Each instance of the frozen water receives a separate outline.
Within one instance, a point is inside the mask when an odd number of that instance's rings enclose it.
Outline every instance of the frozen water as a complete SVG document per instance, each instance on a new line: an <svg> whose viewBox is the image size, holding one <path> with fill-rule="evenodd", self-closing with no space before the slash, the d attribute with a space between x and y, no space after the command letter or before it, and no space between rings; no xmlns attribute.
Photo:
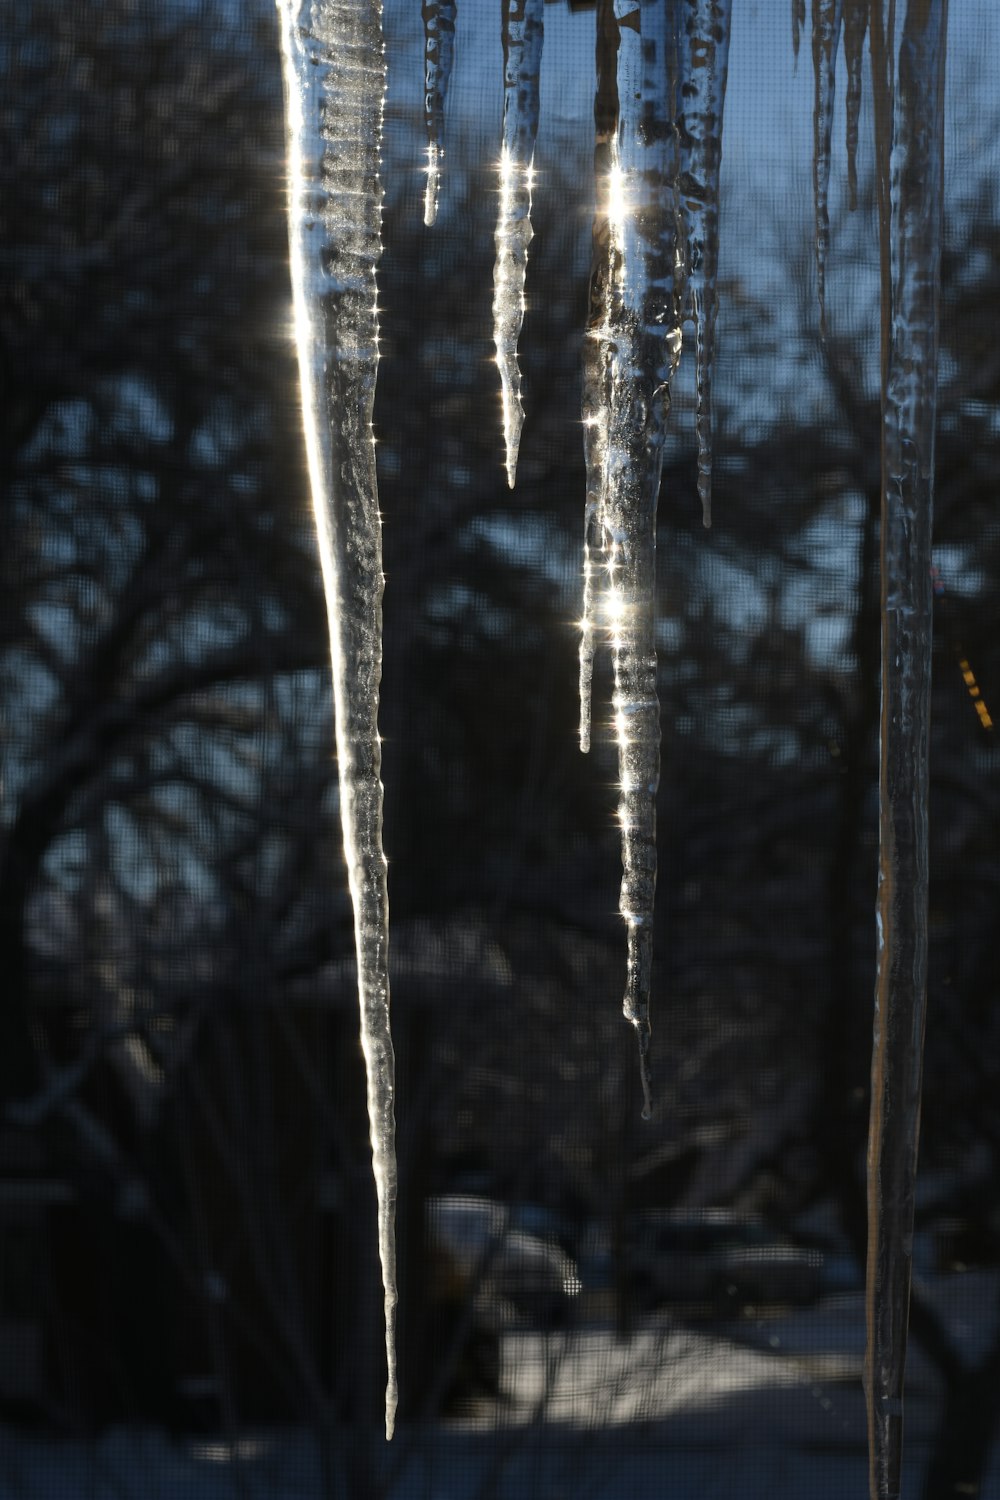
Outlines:
<svg viewBox="0 0 1000 1500"><path fill-rule="evenodd" d="M927 787L931 596L930 558L941 224L943 79L947 1L813 0L815 254L824 329L834 79L841 34L845 50L848 177L854 201L863 40L870 32L882 273L883 501L883 620L878 971L869 1166L868 1389L872 1496L882 1500L899 1493L905 1348L926 975ZM689 272L698 354L699 490L709 519L712 353L716 299L719 168L731 0L598 0L594 252L583 366L583 417L587 478L580 680L582 749L590 747L593 653L599 634L611 640L619 762L623 876L620 903L629 941L625 1013L638 1032L646 1110L651 1110L648 1061L659 736L654 639L656 513L670 381L679 355L685 262ZM393 1066L388 1017L386 882L381 845L380 747L377 730L382 574L371 414L377 358L375 268L380 246L379 147L384 73L378 0L279 0L288 98L293 282L309 457L330 619L345 848L356 914L359 983L386 1306L388 1432L395 1408ZM513 485L522 418L517 348L523 315L542 40L542 0L503 0L505 100L494 309L509 481ZM425 0L425 100L429 161L425 219L434 220L455 15L447 0ZM795 48L806 19L805 0L791 0Z"/></svg>
<svg viewBox="0 0 1000 1500"><path fill-rule="evenodd" d="M852 209L857 207L857 154L862 86L863 50L868 21L869 0L844 0L843 32L845 57L847 65L846 112L846 138L848 171L849 201Z"/></svg>
<svg viewBox="0 0 1000 1500"><path fill-rule="evenodd" d="M533 236L530 217L534 153L539 114L539 80L543 41L543 0L502 0L502 30L504 69L504 116L499 178L499 205L495 241L493 320L497 363L501 380L507 477L510 488L514 488L519 447L524 417L517 352L525 307L524 292L529 244Z"/></svg>
<svg viewBox="0 0 1000 1500"><path fill-rule="evenodd" d="M444 150L444 114L453 61L456 14L455 0L424 0L422 11L424 30L424 109L428 159L424 203L424 224L431 227L436 221L440 188L440 175Z"/></svg>
<svg viewBox="0 0 1000 1500"><path fill-rule="evenodd" d="M292 285L308 463L329 618L343 842L354 910L362 1045L366 1064L368 1107L378 1207L378 1241L383 1274L388 1377L385 1414L387 1437L392 1435L396 1405L395 1330L396 1289L394 1229L396 1186L394 1135L394 1060L389 1025L387 884L382 842L381 752L377 721L381 667L382 561L372 416L378 356L375 268L380 253L381 203L379 164L385 72L379 0L278 0L288 131L289 226Z"/></svg>
<svg viewBox="0 0 1000 1500"><path fill-rule="evenodd" d="M931 540L937 386L939 281L942 231L944 79L947 1L907 0L896 62L891 8L887 34L879 5L873 6L871 39L876 117L876 147L883 243L882 700L880 735L880 848L878 898L878 953L868 1170L869 1234L867 1285L869 1341L866 1358L871 1500L893 1500L899 1493L902 1456L902 1401L907 1332L926 993L928 870L927 828L932 616Z"/></svg>
<svg viewBox="0 0 1000 1500"><path fill-rule="evenodd" d="M649 1073L650 999L656 859L656 795L659 777L660 737L655 638L655 564L656 516L670 380L681 348L676 136L671 126L676 87L676 38L669 0L615 0L619 32L618 67L619 120L612 146L608 204L610 253L605 350L607 364L608 432L603 467L602 524L608 559L604 577L604 607L611 635L614 676L614 722L618 741L623 878L619 905L627 927L627 976L624 1012L637 1031L646 1117L652 1112Z"/></svg>
<svg viewBox="0 0 1000 1500"><path fill-rule="evenodd" d="M821 331L826 334L826 269L829 246L829 217L828 200L831 162L833 114L835 91L836 62L843 22L843 0L813 0L813 21L812 44L815 85L813 177L814 189L815 245L817 284Z"/></svg>
<svg viewBox="0 0 1000 1500"><path fill-rule="evenodd" d="M595 147L594 155L595 213L592 231L592 254L587 319L582 348L582 414L586 483L583 561L583 599L579 655L580 749L589 753L592 729L592 688L601 580L607 565L603 521L604 465L608 435L607 350L608 289L610 270L609 198L611 185L612 147L618 117L617 66L619 33L612 0L598 0L596 38Z"/></svg>
<svg viewBox="0 0 1000 1500"><path fill-rule="evenodd" d="M711 396L715 325L718 305L719 197L723 123L731 23L732 0L684 0L679 34L680 70L679 128L681 159L681 205L687 227L687 270L690 301L695 326L698 464L698 491L706 527L711 521L712 419Z"/></svg>

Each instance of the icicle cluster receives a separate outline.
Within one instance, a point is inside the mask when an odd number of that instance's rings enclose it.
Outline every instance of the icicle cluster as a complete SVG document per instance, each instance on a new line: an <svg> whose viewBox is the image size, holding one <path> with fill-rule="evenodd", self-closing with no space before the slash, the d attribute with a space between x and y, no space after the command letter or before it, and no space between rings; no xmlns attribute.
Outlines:
<svg viewBox="0 0 1000 1500"><path fill-rule="evenodd" d="M926 982L927 824L931 598L930 557L942 205L944 68L947 0L897 0L902 22L896 42L896 0L813 0L815 238L821 325L825 333L831 139L837 54L845 46L848 189L854 203L864 37L870 34L882 272L882 684L877 994L870 1139L867 1390L873 1500L895 1500L900 1486L902 1407ZM659 728L654 641L656 513L670 382L680 353L685 290L696 327L700 496L710 519L711 393L719 229L718 191L732 0L598 0L593 260L582 378L586 485L583 621L580 653L581 749L590 748L593 653L600 638L611 644L621 789L622 909L629 939L625 1011L638 1033L646 1115L651 1109L648 1062ZM386 1308L387 1434L395 1413L393 1060L388 1022L387 913L377 712L381 657L381 551L371 417L377 359L375 269L380 247L379 148L384 77L379 0L279 0L288 112L291 259L307 446L330 619L344 841L356 917L359 987ZM517 349L523 316L542 43L542 0L501 0L505 95L494 304L509 482L514 481L523 415ZM426 223L435 219L455 20L454 0L425 0ZM806 22L805 0L791 0L794 49Z"/></svg>
<svg viewBox="0 0 1000 1500"><path fill-rule="evenodd" d="M382 563L372 415L378 357L375 269L380 252L381 198L379 164L385 72L379 0L278 0L288 128L290 260L307 455L329 619L343 841L355 918L361 1031L378 1210L378 1240L383 1276L388 1377L385 1409L386 1437L392 1436L397 1401L395 1344L396 1288L394 1228L396 1189L393 1052L389 1026L387 885L382 842L381 750L377 722L381 668Z"/></svg>
<svg viewBox="0 0 1000 1500"><path fill-rule="evenodd" d="M656 872L655 803L659 771L659 724L654 637L656 516L670 380L679 358L685 282L689 285L697 348L699 492L707 525L711 501L711 387L717 288L721 140L732 0L598 0L594 250L589 313L583 352L583 426L587 475L580 658L580 744L590 750L593 659L599 638L610 643L614 672L614 721L619 747L623 876L620 903L627 930L627 981L624 1009L638 1033L645 1115L651 1112L648 1062L653 912ZM494 340L501 387L507 478L513 489L524 417L518 347L523 322L543 38L543 0L501 0L504 99L493 303ZM424 8L429 175L424 219L431 223L441 145L441 103L451 57L441 39L443 6L426 3Z"/></svg>
<svg viewBox="0 0 1000 1500"><path fill-rule="evenodd" d="M815 245L818 299L821 333L826 337L826 272L829 253L829 214L828 203L832 148L832 126L835 95L836 62L842 36L848 77L846 102L848 177L851 207L856 206L857 196L856 162L862 83L863 48L870 0L814 0L812 45L815 87L813 176L815 215ZM793 42L798 46L798 21Z"/></svg>

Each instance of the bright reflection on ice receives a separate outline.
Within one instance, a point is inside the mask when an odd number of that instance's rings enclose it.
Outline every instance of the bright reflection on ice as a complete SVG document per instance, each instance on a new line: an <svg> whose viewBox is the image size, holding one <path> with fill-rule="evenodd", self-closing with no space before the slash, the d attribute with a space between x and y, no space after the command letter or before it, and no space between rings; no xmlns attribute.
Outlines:
<svg viewBox="0 0 1000 1500"><path fill-rule="evenodd" d="M544 36L543 0L502 0L501 10L504 69L503 139L499 166L500 198L495 236L493 323L497 363L501 379L506 470L509 485L513 490L524 418L518 357L518 345L525 312L524 290L529 247L533 234L531 223L531 198L534 179L533 161L539 116L539 78Z"/></svg>
<svg viewBox="0 0 1000 1500"><path fill-rule="evenodd" d="M629 214L630 210L626 194L626 185L624 175L618 163L613 162L607 180L607 214L612 227L623 225Z"/></svg>
<svg viewBox="0 0 1000 1500"><path fill-rule="evenodd" d="M381 534L371 419L378 359L375 269L380 252L381 199L379 161L385 71L379 0L278 0L287 117L290 263L307 458L329 623L343 844L354 913L361 1037L378 1208L378 1240L383 1280L387 1371L385 1418L387 1438L392 1436L397 1401L395 1343L396 1320L394 1059L389 1025L388 906L382 835L381 753L377 722L381 668Z"/></svg>

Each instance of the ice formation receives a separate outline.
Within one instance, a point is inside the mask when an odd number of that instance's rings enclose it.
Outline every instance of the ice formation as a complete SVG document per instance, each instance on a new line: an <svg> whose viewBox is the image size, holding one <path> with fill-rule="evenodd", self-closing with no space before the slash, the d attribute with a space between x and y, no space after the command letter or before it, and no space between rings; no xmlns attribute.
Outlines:
<svg viewBox="0 0 1000 1500"><path fill-rule="evenodd" d="M454 37L456 18L456 0L424 0L422 11L424 30L424 110L427 141L427 177L424 199L424 224L431 227L436 221L440 188L440 176L444 150L444 114L454 55Z"/></svg>
<svg viewBox="0 0 1000 1500"><path fill-rule="evenodd" d="M508 484L513 490L524 417L517 350L525 309L524 293L529 245L533 235L530 216L533 175L533 161L539 114L539 82L544 31L543 0L502 0L502 33L504 72L504 115L499 177L499 204L495 240L493 320L496 357L501 381L504 435Z"/></svg>
<svg viewBox="0 0 1000 1500"><path fill-rule="evenodd" d="M600 342L607 407L607 443L603 458L603 485L598 519L606 558L602 599L611 639L614 680L614 724L618 743L623 877L619 904L627 929L627 974L624 1012L637 1031L646 1118L651 1112L648 1057L650 986L656 870L656 795L659 777L660 735L655 642L655 562L656 518L669 387L681 345L677 189L677 145L672 119L676 57L672 19L664 0L615 0L618 28L618 126L612 141L608 196L610 266L606 292L606 316Z"/></svg>
<svg viewBox="0 0 1000 1500"><path fill-rule="evenodd" d="M651 1111L648 1063L659 740L655 642L655 549L657 504L670 383L679 358L686 278L696 327L700 493L706 522L710 519L711 429L710 399L717 292L719 175L730 22L730 0L619 0L597 7L596 198L589 316L583 351L583 421L587 479L580 668L580 743L590 749L594 652L600 633L608 632L614 671L614 723L618 741L623 875L620 904L627 930L627 978L624 1010L638 1032L645 1116Z"/></svg>
<svg viewBox="0 0 1000 1500"><path fill-rule="evenodd" d="M907 0L897 50L891 6L886 19L880 3L872 5L870 39L876 127L876 168L882 251L882 394L883 418L882 532L882 692L880 734L880 830L875 1017L868 1166L867 1371L871 1500L896 1500L901 1485L903 1377L906 1351L927 977L928 835L927 829L932 617L931 551L938 354L938 315L943 204L943 130L947 0Z"/></svg>
<svg viewBox="0 0 1000 1500"><path fill-rule="evenodd" d="M882 682L877 993L870 1138L867 1391L873 1500L894 1500L900 1489L902 1402L926 984L927 776L932 588L930 559L943 171L942 127L947 0L813 0L815 253L824 330L832 117L837 49L845 51L848 184L854 202L864 37L870 38L882 272L883 519L882 526ZM648 1057L659 735L654 639L656 513L670 380L679 357L686 276L696 328L700 496L710 517L711 379L718 256L718 193L731 0L598 0L594 229L590 302L583 346L583 426L587 470L580 680L580 748L590 748L592 663L598 639L611 643L619 762L623 876L620 903L629 941L625 1012L638 1032L645 1106L650 1111ZM375 271L380 245L379 150L384 73L378 0L279 0L289 123L290 239L307 445L330 618L344 840L356 917L359 984L385 1295L388 1366L386 1426L391 1433L395 1403L393 1064L388 1022L387 915L377 720L382 574L371 416L377 358ZM542 38L542 0L503 0L504 116L494 309L509 481L513 485L522 417L517 347L523 313ZM425 112L428 134L427 223L435 217L455 14L451 0L425 0ZM805 0L791 0L794 49L806 22Z"/></svg>
<svg viewBox="0 0 1000 1500"><path fill-rule="evenodd" d="M394 1060L389 1024L387 883L382 843L381 750L377 722L382 653L381 640L382 561L372 415L378 357L378 330L375 271L381 247L381 197L379 163L385 72L379 0L278 0L288 133L289 225L291 275L307 456L329 620L343 842L355 918L359 1000L384 1291L387 1379L385 1417L387 1437L392 1435L397 1400L395 1342L396 1321Z"/></svg>
<svg viewBox="0 0 1000 1500"><path fill-rule="evenodd" d="M595 148L594 153L595 205L587 323L582 344L581 365L582 398L581 407L586 477L583 559L583 596L579 655L580 749L589 753L592 730L592 688L601 584L607 565L603 526L604 462L608 436L608 408L605 373L607 360L607 298L610 263L609 197L611 188L612 144L617 129L618 109L617 66L619 32L612 0L598 0L596 38Z"/></svg>
<svg viewBox="0 0 1000 1500"><path fill-rule="evenodd" d="M681 159L681 206L686 225L688 294L695 327L697 408L698 491L706 527L711 523L712 427L711 397L715 326L718 302L719 193L724 109L727 78L732 0L684 0L679 31L680 53L680 92L678 117Z"/></svg>

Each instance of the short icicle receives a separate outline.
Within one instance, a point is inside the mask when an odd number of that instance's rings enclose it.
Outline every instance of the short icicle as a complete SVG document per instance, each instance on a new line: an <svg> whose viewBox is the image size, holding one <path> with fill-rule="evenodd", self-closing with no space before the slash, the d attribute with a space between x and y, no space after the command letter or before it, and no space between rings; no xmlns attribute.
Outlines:
<svg viewBox="0 0 1000 1500"><path fill-rule="evenodd" d="M849 202L852 211L857 208L857 154L863 74L863 54L870 0L844 0L843 30L845 59L847 67L846 109L846 138Z"/></svg>
<svg viewBox="0 0 1000 1500"><path fill-rule="evenodd" d="M669 386L681 345L676 138L671 125L676 88L676 41L673 0L615 0L620 36L618 56L618 127L613 146L609 206L611 248L607 338L609 373L608 443L604 464L603 518L608 555L603 602L611 634L614 681L614 718L619 750L620 802L623 876L619 906L627 928L627 983L623 1009L638 1036L645 1119L652 1113L649 1060L651 975L656 864L656 796L659 777L660 735L655 638L655 565L656 517Z"/></svg>
<svg viewBox="0 0 1000 1500"><path fill-rule="evenodd" d="M794 55L797 62L800 47L801 34L806 22L806 9L805 0L791 0L792 10L792 34Z"/></svg>
<svg viewBox="0 0 1000 1500"><path fill-rule="evenodd" d="M278 0L287 116L290 262L308 464L329 618L343 842L355 917L360 1015L378 1215L378 1239L383 1278L388 1379L385 1406L386 1436L392 1436L397 1400L395 1344L396 1301L395 1239L394 1058L389 1026L387 885L382 842L381 750L377 722L381 661L382 562L372 417L378 355L375 269L380 251L381 196L379 162L385 71L379 0Z"/></svg>
<svg viewBox="0 0 1000 1500"><path fill-rule="evenodd" d="M906 0L895 80L893 35L878 3L872 7L871 38L883 267L882 689L880 748L880 848L878 894L878 952L868 1165L869 1240L866 1285L867 1343L865 1377L869 1432L871 1500L896 1500L900 1492L903 1427L903 1387L909 1302L927 973L928 834L927 825L932 616L931 542L937 385L939 285L943 194L943 117L947 0Z"/></svg>
<svg viewBox="0 0 1000 1500"><path fill-rule="evenodd" d="M597 0L594 180L596 201L592 232L592 254L587 320L582 349L582 418L586 479L581 636L579 652L580 749L584 754L590 751L592 732L592 691L598 611L607 559L604 537L604 464L608 435L607 331L610 258L609 198L611 178L612 146L618 118L617 67L619 35L613 0Z"/></svg>
<svg viewBox="0 0 1000 1500"><path fill-rule="evenodd" d="M456 14L456 0L424 0L421 11L424 28L424 112L427 143L427 174L424 199L424 224L429 227L436 222L440 189L440 177L444 151L444 114L453 61Z"/></svg>
<svg viewBox="0 0 1000 1500"><path fill-rule="evenodd" d="M831 167L833 113L835 93L836 62L843 22L843 0L813 0L812 45L815 96L813 173L817 286L821 333L826 337L826 273L829 245L829 187Z"/></svg>
<svg viewBox="0 0 1000 1500"><path fill-rule="evenodd" d="M524 417L517 349L525 310L524 293L529 245L532 238L531 213L533 162L539 115L539 80L543 40L543 0L501 0L504 68L504 115L499 180L499 202L495 241L493 323L496 358L501 380L506 467L509 487L513 490Z"/></svg>
<svg viewBox="0 0 1000 1500"><path fill-rule="evenodd" d="M711 525L712 419L711 401L715 324L718 310L719 200L723 118L728 68L732 0L683 0L680 33L680 79L679 130L681 159L680 198L687 229L687 269L690 303L695 327L698 464L698 490L705 526Z"/></svg>

